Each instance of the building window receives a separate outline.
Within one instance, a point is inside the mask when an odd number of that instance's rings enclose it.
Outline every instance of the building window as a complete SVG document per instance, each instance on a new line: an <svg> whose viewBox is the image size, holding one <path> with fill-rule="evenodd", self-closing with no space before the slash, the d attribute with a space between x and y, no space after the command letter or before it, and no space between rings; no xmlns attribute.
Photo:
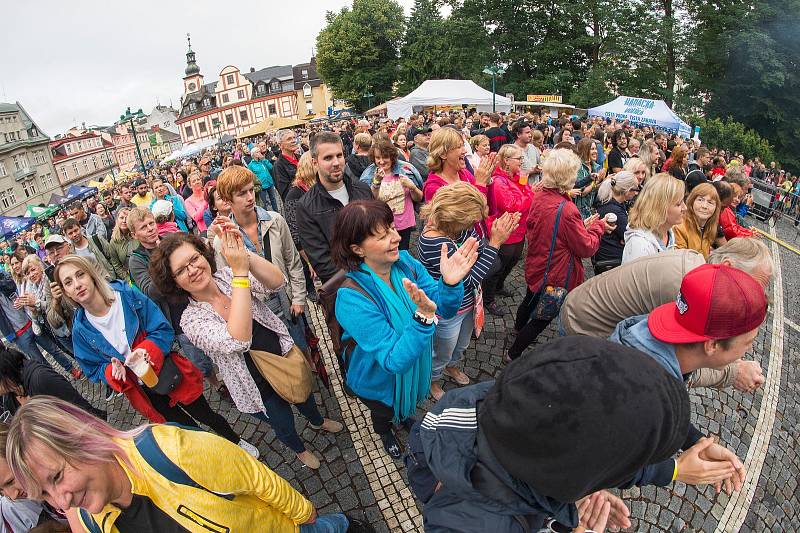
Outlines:
<svg viewBox="0 0 800 533"><path fill-rule="evenodd" d="M225 115L225 119L226 125L233 125L234 121L233 116L233 114L229 113Z"/></svg>
<svg viewBox="0 0 800 533"><path fill-rule="evenodd" d="M301 75L302 79L308 79L308 70L306 69L302 69L301 71Z"/></svg>
<svg viewBox="0 0 800 533"><path fill-rule="evenodd" d="M25 154L20 154L13 156L13 159L16 171L21 171L25 170L26 172L29 168L29 163Z"/></svg>
<svg viewBox="0 0 800 533"><path fill-rule="evenodd" d="M313 114L313 105L311 102L307 102L306 104L307 114Z"/></svg>
<svg viewBox="0 0 800 533"><path fill-rule="evenodd" d="M206 122L204 121L198 123L198 131L200 135L207 133L207 129Z"/></svg>
<svg viewBox="0 0 800 533"><path fill-rule="evenodd" d="M76 176L80 175L79 174L78 166L77 161L73 161L72 164L73 171Z"/></svg>
<svg viewBox="0 0 800 533"><path fill-rule="evenodd" d="M0 161L0 177L4 177L8 175L8 173L4 162L2 161Z"/></svg>
<svg viewBox="0 0 800 533"><path fill-rule="evenodd" d="M98 156L94 155L93 154L92 159L93 168L96 169L98 168L97 157Z"/></svg>
<svg viewBox="0 0 800 533"><path fill-rule="evenodd" d="M227 74L226 80L228 85L233 85L235 82L235 78L233 74L229 74L228 76Z"/></svg>
<svg viewBox="0 0 800 533"><path fill-rule="evenodd" d="M229 96L227 93L223 93L222 98L222 102L224 103L228 103L229 101Z"/></svg>
<svg viewBox="0 0 800 533"><path fill-rule="evenodd" d="M46 174L42 176L42 181L44 189L45 190L51 189L54 188L53 177L51 173Z"/></svg>
<svg viewBox="0 0 800 533"><path fill-rule="evenodd" d="M248 120L248 114L247 110L244 110L240 111L240 121L243 122L247 122Z"/></svg>
<svg viewBox="0 0 800 533"><path fill-rule="evenodd" d="M79 141L77 143L77 151L82 151L82 143L83 142Z"/></svg>
<svg viewBox="0 0 800 533"><path fill-rule="evenodd" d="M0 201L2 204L3 208L7 209L8 208L12 205L8 196L6 192L2 191L1 193L0 191Z"/></svg>
<svg viewBox="0 0 800 533"><path fill-rule="evenodd" d="M62 181L64 182L68 181L68 172L66 166L61 166L60 169L59 169L62 175Z"/></svg>
<svg viewBox="0 0 800 533"><path fill-rule="evenodd" d="M185 125L185 134L187 138L189 138L193 137L193 130L191 125L187 125L186 127Z"/></svg>
<svg viewBox="0 0 800 533"><path fill-rule="evenodd" d="M274 104L268 104L268 111L269 115L273 115L277 114L276 105Z"/></svg>
<svg viewBox="0 0 800 533"><path fill-rule="evenodd" d="M33 137L37 137L38 135L38 131L36 127L32 127L30 130L30 136Z"/></svg>
<svg viewBox="0 0 800 533"><path fill-rule="evenodd" d="M197 104L194 102L190 102L189 105L189 111L192 112L196 111L197 107Z"/></svg>
<svg viewBox="0 0 800 533"><path fill-rule="evenodd" d="M241 100L245 98L245 90L243 89L239 89L237 92L237 98Z"/></svg>
<svg viewBox="0 0 800 533"><path fill-rule="evenodd" d="M84 167L84 172L88 173L89 171L88 162L86 158L85 157L82 161L83 169Z"/></svg>
<svg viewBox="0 0 800 533"><path fill-rule="evenodd" d="M260 96L266 94L266 84L262 82L259 82L256 86L256 95Z"/></svg>
<svg viewBox="0 0 800 533"><path fill-rule="evenodd" d="M66 144L66 150L67 154L71 154L72 152L72 147L71 143L67 143L69 144Z"/></svg>
<svg viewBox="0 0 800 533"><path fill-rule="evenodd" d="M36 193L35 179L30 179L22 182L23 190L25 194L26 198L28 198L35 195Z"/></svg>
<svg viewBox="0 0 800 533"><path fill-rule="evenodd" d="M276 80L271 82L270 87L271 92L273 92L280 91L281 87L280 81Z"/></svg>
<svg viewBox="0 0 800 533"><path fill-rule="evenodd" d="M303 86L303 93L305 97L311 97L312 95L312 88L309 83L305 83Z"/></svg>

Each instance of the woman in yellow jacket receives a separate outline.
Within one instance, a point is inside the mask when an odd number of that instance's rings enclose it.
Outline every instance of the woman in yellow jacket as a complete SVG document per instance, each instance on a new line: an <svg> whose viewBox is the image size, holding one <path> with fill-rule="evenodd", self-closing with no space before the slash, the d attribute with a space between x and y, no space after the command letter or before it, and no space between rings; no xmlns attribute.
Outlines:
<svg viewBox="0 0 800 533"><path fill-rule="evenodd" d="M676 249L692 249L702 254L707 261L712 243L716 240L721 204L719 196L714 186L709 183L703 183L693 188L686 201L687 209L681 224L673 227Z"/></svg>
<svg viewBox="0 0 800 533"><path fill-rule="evenodd" d="M123 433L72 405L47 395L30 399L18 412L8 434L7 458L15 477L32 499L44 499L59 508L67 510L73 530L105 533L137 531L180 532L268 532L335 533L348 531L348 518L341 514L318 516L312 504L286 481L236 445L205 431L170 425L149 425Z"/></svg>

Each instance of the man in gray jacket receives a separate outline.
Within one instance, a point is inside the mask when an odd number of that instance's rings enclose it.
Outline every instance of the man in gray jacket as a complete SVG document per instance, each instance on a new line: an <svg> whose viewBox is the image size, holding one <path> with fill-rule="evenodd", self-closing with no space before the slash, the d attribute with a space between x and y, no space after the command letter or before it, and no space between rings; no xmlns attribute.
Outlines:
<svg viewBox="0 0 800 533"><path fill-rule="evenodd" d="M68 210L70 217L75 219L81 226L86 236L91 237L95 235L107 240L108 238L107 229L101 218L97 215L93 213L88 213L81 202L77 201L70 205Z"/></svg>
<svg viewBox="0 0 800 533"><path fill-rule="evenodd" d="M417 132L414 138L414 145L410 150L410 162L418 171L423 181L427 180L429 170L427 160L429 154L428 149L431 132L431 128L425 128Z"/></svg>

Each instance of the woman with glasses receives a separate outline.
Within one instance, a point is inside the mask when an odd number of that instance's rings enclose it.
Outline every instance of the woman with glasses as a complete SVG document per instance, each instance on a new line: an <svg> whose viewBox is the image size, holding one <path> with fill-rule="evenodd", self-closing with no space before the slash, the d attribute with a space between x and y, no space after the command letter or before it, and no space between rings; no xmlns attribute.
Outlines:
<svg viewBox="0 0 800 533"><path fill-rule="evenodd" d="M290 448L301 462L313 470L320 467L319 459L306 448L296 431L292 406L275 391L250 354L251 349L284 356L297 349L285 325L270 309L267 303L269 295L284 286L285 279L280 269L258 254L248 252L238 229L232 222L220 222L221 253L229 266L217 270L214 253L206 243L196 236L178 233L167 236L151 257L150 274L160 292L168 298L189 297L189 303L181 318L181 328L191 343L209 356L216 364L238 410L265 421L271 425L278 439ZM295 404L314 429L335 433L344 429L341 423L321 417L312 393L303 403Z"/></svg>

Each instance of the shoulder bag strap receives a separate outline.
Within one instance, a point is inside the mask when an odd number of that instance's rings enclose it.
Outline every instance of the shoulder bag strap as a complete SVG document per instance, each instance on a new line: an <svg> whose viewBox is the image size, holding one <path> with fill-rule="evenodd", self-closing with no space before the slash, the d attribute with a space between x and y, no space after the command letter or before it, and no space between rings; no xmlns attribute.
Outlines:
<svg viewBox="0 0 800 533"><path fill-rule="evenodd" d="M543 281L539 291L542 291L546 287L549 273L552 256L557 237L562 210L567 200L563 200L558 206L556 218L549 251Z"/></svg>

